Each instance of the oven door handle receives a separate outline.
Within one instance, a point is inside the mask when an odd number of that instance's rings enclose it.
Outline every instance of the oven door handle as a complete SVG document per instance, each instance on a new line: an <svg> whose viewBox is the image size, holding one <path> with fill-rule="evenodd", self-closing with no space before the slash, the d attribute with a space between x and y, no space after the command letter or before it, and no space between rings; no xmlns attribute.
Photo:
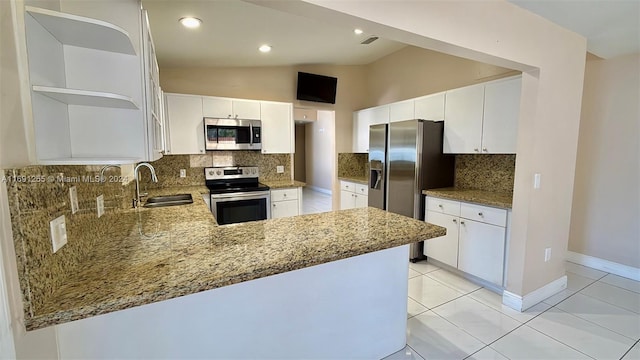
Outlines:
<svg viewBox="0 0 640 360"><path fill-rule="evenodd" d="M227 201L236 199L241 198L239 199L250 198L258 198L269 197L270 193L269 191L256 191L254 192L242 192L238 193L216 194L211 194L211 199L222 200L227 200Z"/></svg>
<svg viewBox="0 0 640 360"><path fill-rule="evenodd" d="M254 137L253 130L253 124L251 123L249 123L250 131L250 146L253 146L253 135Z"/></svg>

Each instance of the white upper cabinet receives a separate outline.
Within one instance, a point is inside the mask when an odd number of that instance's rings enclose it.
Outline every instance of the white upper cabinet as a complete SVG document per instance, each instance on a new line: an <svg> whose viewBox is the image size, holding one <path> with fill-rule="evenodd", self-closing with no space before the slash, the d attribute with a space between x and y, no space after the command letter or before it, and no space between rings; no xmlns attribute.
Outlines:
<svg viewBox="0 0 640 360"><path fill-rule="evenodd" d="M414 100L408 100L406 101L397 102L389 105L389 122L394 122L415 119Z"/></svg>
<svg viewBox="0 0 640 360"><path fill-rule="evenodd" d="M445 92L435 94L426 96L415 99L415 118L425 120L432 120L437 121L444 120L445 106Z"/></svg>
<svg viewBox="0 0 640 360"><path fill-rule="evenodd" d="M145 87L145 109L147 128L147 142L148 156L146 160L151 161L155 161L162 157L162 153L165 151L164 140L163 105L163 97L159 82L159 67L157 62L155 49L150 29L147 11L143 9L142 13L143 35L143 46L145 50L143 55L144 61Z"/></svg>
<svg viewBox="0 0 640 360"><path fill-rule="evenodd" d="M261 131L262 137L262 153L268 154L281 153L294 153L294 148L293 132L294 126L293 117L293 107L291 103L268 102L259 102L262 125Z"/></svg>
<svg viewBox="0 0 640 360"><path fill-rule="evenodd" d="M482 145L482 153L501 153L512 154L516 153L518 122L520 104L521 82L521 77L503 81L499 81L486 84L485 88L484 111Z"/></svg>
<svg viewBox="0 0 640 360"><path fill-rule="evenodd" d="M366 116L369 116L369 125L384 124L389 123L390 115L390 105L383 105L379 106L369 109L364 110L368 112Z"/></svg>
<svg viewBox="0 0 640 360"><path fill-rule="evenodd" d="M366 153L369 149L369 127L372 125L389 123L390 107L387 105L369 108L354 112L353 125L353 152L360 153Z"/></svg>
<svg viewBox="0 0 640 360"><path fill-rule="evenodd" d="M138 2L109 2L105 1L85 2L66 1L61 6L64 12L28 6L24 7L25 34L30 87L30 102L32 110L36 160L40 164L121 164L160 158L162 144L156 143L156 132L161 126L159 88L157 81L157 65L145 17Z"/></svg>
<svg viewBox="0 0 640 360"><path fill-rule="evenodd" d="M444 153L477 154L516 153L518 119L520 99L521 77L513 78L503 79L453 90L446 92L444 143Z"/></svg>
<svg viewBox="0 0 640 360"><path fill-rule="evenodd" d="M261 118L260 101L235 99L215 97L203 97L203 113L204 117L219 118L228 118L241 119L260 120Z"/></svg>
<svg viewBox="0 0 640 360"><path fill-rule="evenodd" d="M444 153L480 153L481 148L482 130L482 123L484 100L484 84L480 84L448 91L446 93L444 139L443 149Z"/></svg>
<svg viewBox="0 0 640 360"><path fill-rule="evenodd" d="M205 153L203 115L203 101L201 96L193 95L175 94L165 93L166 121L168 125L167 137L166 141L167 145L166 154L178 155L179 154L198 154Z"/></svg>

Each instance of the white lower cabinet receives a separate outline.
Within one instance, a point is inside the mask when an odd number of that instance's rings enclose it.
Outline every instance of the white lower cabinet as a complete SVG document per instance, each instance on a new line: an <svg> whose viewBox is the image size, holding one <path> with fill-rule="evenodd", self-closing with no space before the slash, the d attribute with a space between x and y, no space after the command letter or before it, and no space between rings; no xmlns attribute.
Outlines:
<svg viewBox="0 0 640 360"><path fill-rule="evenodd" d="M432 258L467 273L500 286L503 286L506 234L508 230L507 215L507 210L455 201L447 200L431 197L426 197L425 221L447 228L447 234L441 237L425 241L424 253L427 257Z"/></svg>
<svg viewBox="0 0 640 360"><path fill-rule="evenodd" d="M275 189L271 190L271 217L272 219L299 215L301 212L300 208L302 197L301 187L295 187L297 188Z"/></svg>
<svg viewBox="0 0 640 360"><path fill-rule="evenodd" d="M340 197L340 210L367 207L368 205L368 190L367 186L362 184L345 181L340 181L341 186Z"/></svg>

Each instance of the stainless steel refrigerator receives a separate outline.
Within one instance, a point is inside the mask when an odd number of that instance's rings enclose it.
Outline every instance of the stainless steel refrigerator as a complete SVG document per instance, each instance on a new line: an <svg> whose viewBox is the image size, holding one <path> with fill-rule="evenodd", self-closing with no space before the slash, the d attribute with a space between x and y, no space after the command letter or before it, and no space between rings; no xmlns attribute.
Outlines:
<svg viewBox="0 0 640 360"><path fill-rule="evenodd" d="M369 143L369 162L370 168L368 205L417 219L424 220L424 197L421 190L436 188L454 186L454 156L443 154L443 143L444 121L414 120L404 121L370 126ZM423 258L423 242L411 244L410 255L410 261L416 261Z"/></svg>

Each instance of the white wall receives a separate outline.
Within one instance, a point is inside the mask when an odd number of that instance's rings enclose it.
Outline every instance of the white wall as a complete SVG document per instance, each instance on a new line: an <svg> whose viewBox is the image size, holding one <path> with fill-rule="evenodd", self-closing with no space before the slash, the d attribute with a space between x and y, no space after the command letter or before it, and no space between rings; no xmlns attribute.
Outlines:
<svg viewBox="0 0 640 360"><path fill-rule="evenodd" d="M565 276L564 260L568 244L578 133L586 48L586 39L506 1L353 1L319 0L291 1L247 0L254 3L345 26L356 26L386 38L499 66L523 71L521 108L520 112L511 240L509 245L507 291L522 296ZM533 192L533 173L542 173L542 188ZM549 262L544 262L544 252L547 247L552 249L553 256Z"/></svg>
<svg viewBox="0 0 640 360"><path fill-rule="evenodd" d="M306 185L326 190L332 191L335 169L337 162L335 114L334 111L318 110L318 120L305 126L306 134L305 148L306 162Z"/></svg>
<svg viewBox="0 0 640 360"><path fill-rule="evenodd" d="M640 268L640 61L640 53L606 60L588 60L586 66L579 141L569 247L571 251L633 267Z"/></svg>

